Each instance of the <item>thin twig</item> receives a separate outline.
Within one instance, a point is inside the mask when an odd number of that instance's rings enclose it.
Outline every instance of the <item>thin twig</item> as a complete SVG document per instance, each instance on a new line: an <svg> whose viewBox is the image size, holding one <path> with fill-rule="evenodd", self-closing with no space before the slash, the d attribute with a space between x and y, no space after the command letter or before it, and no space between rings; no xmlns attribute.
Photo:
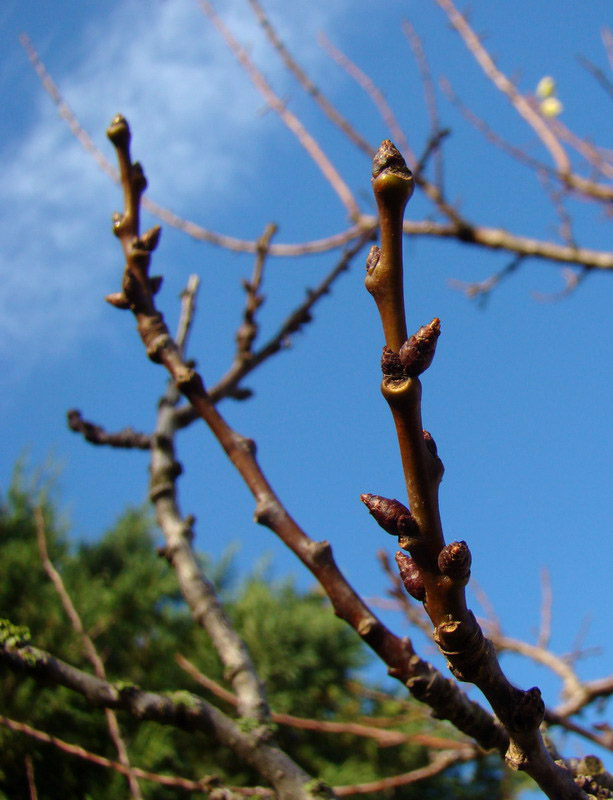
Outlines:
<svg viewBox="0 0 613 800"><path fill-rule="evenodd" d="M360 219L361 213L351 191L337 170L318 143L295 114L291 112L275 92L255 65L246 50L239 43L208 0L197 0L200 7L221 35L229 48L267 103L279 116L289 130L293 133L327 180L345 207L351 220L355 222Z"/></svg>
<svg viewBox="0 0 613 800"><path fill-rule="evenodd" d="M406 157L407 161L413 166L416 162L416 158L403 130L397 120L393 110L379 88L370 77L345 54L332 44L325 34L320 33L318 38L321 45L332 59L359 85L375 105L393 137L397 140L400 149ZM370 154L372 159L374 152L373 147Z"/></svg>
<svg viewBox="0 0 613 800"><path fill-rule="evenodd" d="M264 297L260 292L263 280L264 266L270 247L271 240L277 230L277 226L273 223L268 224L258 242L258 249L251 280L246 280L242 283L246 293L246 303L243 315L243 321L236 334L237 351L236 356L237 361L248 361L253 357L252 346L258 334L259 327L256 316L258 310L264 302Z"/></svg>
<svg viewBox="0 0 613 800"><path fill-rule="evenodd" d="M248 0L258 20L270 42L277 51L288 69L292 72L304 89L315 101L320 107L326 116L364 153L371 159L375 149L359 133L340 113L336 107L330 102L297 62L281 40L258 0Z"/></svg>
<svg viewBox="0 0 613 800"><path fill-rule="evenodd" d="M552 128L529 100L520 93L516 87L502 71L497 68L491 56L465 18L456 8L451 0L436 0L439 6L444 10L453 26L463 39L467 47L488 78L508 99L515 109L534 131L548 150L555 164L561 179L570 187L586 196L601 200L613 200L613 188L608 186L591 181L573 173L568 155Z"/></svg>
<svg viewBox="0 0 613 800"><path fill-rule="evenodd" d="M44 569L52 583L61 601L65 611L75 631L80 637L84 652L86 657L93 666L96 676L102 680L106 679L106 672L102 661L91 638L85 630L79 614L70 596L60 575L49 558L46 540L45 525L42 507L38 506L34 510L34 514L39 552ZM136 778L131 770L127 749L123 739L115 712L107 707L105 714L109 734L117 752L120 762L125 766L131 797L141 800L142 795Z"/></svg>
<svg viewBox="0 0 613 800"><path fill-rule="evenodd" d="M338 722L306 718L272 711L271 716L273 722L295 728L338 734L342 733L374 739L380 747L394 746L405 743L411 743L446 750L464 750L469 749L474 753L474 746L467 742L445 739L424 734L406 734L400 731L378 728L371 725L348 721ZM178 654L174 657L180 667L186 671L193 679L206 689L235 708L238 703L236 696L202 673L195 665L182 655Z"/></svg>
<svg viewBox="0 0 613 800"><path fill-rule="evenodd" d="M544 567L541 571L542 600L541 605L541 619L539 632L537 640L537 646L546 650L550 646L552 623L553 593L550 574L548 569Z"/></svg>
<svg viewBox="0 0 613 800"><path fill-rule="evenodd" d="M25 762L26 774L28 785L30 800L38 800L38 795L35 778L32 756L28 754L25 758Z"/></svg>
<svg viewBox="0 0 613 800"><path fill-rule="evenodd" d="M462 753L454 750L436 755L428 765L424 766L403 774L366 783L346 786L334 786L337 796L346 796L388 791L398 787L410 785L435 776L439 774L453 765L475 759L476 753Z"/></svg>
<svg viewBox="0 0 613 800"><path fill-rule="evenodd" d="M494 84L509 100L513 106L535 132L549 151L560 173L564 175L570 173L570 165L567 154L542 117L534 110L509 79L496 66L493 60L465 18L457 9L451 0L436 0L439 6L444 10L453 26L463 39L468 49L474 57L486 75Z"/></svg>
<svg viewBox="0 0 613 800"><path fill-rule="evenodd" d="M74 409L67 411L67 423L71 430L82 435L85 440L95 445L108 446L120 449L135 449L148 450L151 446L151 437L147 434L137 431L129 427L115 433L109 433L103 427L83 418L80 411Z"/></svg>
<svg viewBox="0 0 613 800"><path fill-rule="evenodd" d="M408 41L418 66L424 91L425 102L430 122L431 138L436 136L441 130L440 118L436 96L435 86L425 50L420 37L414 27L409 20L403 20L402 29ZM443 160L442 151L438 147L435 151L435 177L434 182L443 194L444 181Z"/></svg>
<svg viewBox="0 0 613 800"><path fill-rule="evenodd" d="M124 764L93 753L80 746L71 744L55 736L50 735L31 726L0 715L0 723L11 730L24 734L36 740L53 746L65 753L77 757L105 768L112 769L120 774L127 775L131 772L140 779L150 781L160 785L181 789L187 791L204 793L219 785L219 779L215 776L206 777L196 781L178 777L157 774L135 767L127 768ZM252 792L241 788L232 790L243 796L252 796Z"/></svg>

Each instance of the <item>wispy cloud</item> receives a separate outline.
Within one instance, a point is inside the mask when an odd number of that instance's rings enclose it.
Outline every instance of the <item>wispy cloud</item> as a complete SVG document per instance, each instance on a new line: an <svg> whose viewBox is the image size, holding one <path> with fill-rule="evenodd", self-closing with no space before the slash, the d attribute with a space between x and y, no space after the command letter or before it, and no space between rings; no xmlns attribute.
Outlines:
<svg viewBox="0 0 613 800"><path fill-rule="evenodd" d="M233 182L247 169L255 169L266 128L259 114L262 102L193 0L151 3L131 0L116 4L101 31L99 21L82 31L78 42L65 42L74 49L78 63L67 75L54 75L66 98L99 145L110 153L102 132L115 112L125 113L138 133L138 155L146 163L148 174L155 175L156 198L180 197L184 211L197 198L200 218L206 215L208 197L230 200ZM84 322L95 320L105 279L116 266L116 244L105 234L109 209L117 204L117 192L75 142L40 89L30 98L36 110L28 130L17 130L0 152L4 176L0 189L0 248L0 355L9 367L31 368L38 359L61 355L83 332ZM313 44L317 29L339 23L347 0L328 0L305 9L278 1L267 4L271 14L282 20L281 34L314 68L321 56ZM288 79L275 54L270 52L244 0L229 0L220 7L224 17L281 91ZM227 144L233 135L241 149Z"/></svg>

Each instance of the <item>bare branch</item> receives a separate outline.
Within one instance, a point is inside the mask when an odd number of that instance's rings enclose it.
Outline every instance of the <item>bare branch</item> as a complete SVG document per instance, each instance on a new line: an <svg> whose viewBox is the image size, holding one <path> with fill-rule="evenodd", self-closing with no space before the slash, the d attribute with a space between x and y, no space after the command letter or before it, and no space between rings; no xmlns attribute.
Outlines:
<svg viewBox="0 0 613 800"><path fill-rule="evenodd" d="M122 285L126 300L120 307L131 309L137 321L138 330L149 357L167 368L175 383L209 427L256 499L255 520L272 530L299 558L318 580L331 600L338 616L348 622L388 666L390 675L404 682L416 697L436 709L438 716L450 720L462 731L475 738L485 749L505 747L507 738L491 717L477 704L467 699L454 683L445 679L428 664L417 657L410 642L394 636L371 611L348 583L335 563L330 543L312 541L283 507L263 473L255 457L255 443L232 430L216 408L205 388L201 376L182 359L155 304L153 291L148 274L151 256L160 235L155 229L144 234L139 233L137 206L146 182L140 165L132 163L130 152L130 133L126 120L118 115L107 132L116 147L120 164L125 203L124 213L115 215L114 231L122 243L126 262Z"/></svg>
<svg viewBox="0 0 613 800"><path fill-rule="evenodd" d="M38 546L43 567L54 587L61 601L65 611L75 631L80 637L84 652L86 657L93 666L96 676L101 679L106 679L106 674L104 665L91 638L85 630L78 612L68 592L60 575L49 558L46 540L44 516L41 507L37 506L34 510ZM105 713L109 734L117 752L121 764L125 767L131 796L137 799L141 800L142 796L138 783L134 774L131 770L127 749L121 733L117 718L113 710L106 708Z"/></svg>
<svg viewBox="0 0 613 800"><path fill-rule="evenodd" d="M451 751L441 753L435 756L429 765L411 771L407 773L362 784L347 786L336 786L335 791L338 796L349 796L357 794L365 794L375 792L381 792L402 786L406 786L436 776L452 765L475 759L475 754L461 753Z"/></svg>
<svg viewBox="0 0 613 800"><path fill-rule="evenodd" d="M14 642L15 637L0 635L0 662L39 681L63 686L82 695L94 706L123 710L140 720L152 720L159 723L212 734L221 745L226 747L242 761L254 768L262 777L274 787L280 800L319 800L323 797L334 797L333 792L326 795L324 786L313 780L284 753L269 743L268 738L262 730L247 732L218 709L201 698L185 691L162 695L146 691L134 685L117 686L73 667L48 653L21 641Z"/></svg>
<svg viewBox="0 0 613 800"><path fill-rule="evenodd" d="M67 412L67 420L69 428L73 431L82 435L84 439L93 444L123 449L135 449L148 450L151 446L151 437L130 427L125 428L116 433L108 433L103 427L84 419L80 411L73 409Z"/></svg>
<svg viewBox="0 0 613 800"><path fill-rule="evenodd" d="M277 113L318 167L345 207L351 220L355 222L361 218L360 210L349 188L321 147L299 119L287 108L285 104L272 89L262 74L257 68L246 51L238 42L207 0L197 0L200 7L222 36L227 45L271 108Z"/></svg>
<svg viewBox="0 0 613 800"><path fill-rule="evenodd" d="M326 116L361 150L371 159L375 150L340 113L308 76L282 42L258 0L248 0L258 20L272 45L278 52L288 70L292 72L306 92L311 96L320 107Z"/></svg>
<svg viewBox="0 0 613 800"><path fill-rule="evenodd" d="M402 128L399 124L393 111L383 94L370 77L343 53L331 43L322 32L319 36L319 42L335 62L360 86L375 105L393 137L399 142L400 149L406 156L407 160L412 166L416 163L416 159ZM372 159L375 149L371 148L369 153Z"/></svg>
<svg viewBox="0 0 613 800"><path fill-rule="evenodd" d="M399 547L411 553L411 559L399 550L396 556L401 577L409 594L422 602L434 626L434 638L456 678L478 686L509 733L510 743L504 758L510 766L527 772L551 800L584 800L584 794L575 784L569 772L554 763L538 730L544 715L544 705L538 687L523 691L511 685L501 669L491 642L487 640L466 602L465 587L470 577L471 555L466 542L445 543L438 504L438 488L444 471L432 436L423 429L421 414L421 383L419 377L432 363L441 322L436 318L407 340L403 292L402 249L399 245L404 210L411 193L410 174L397 149L387 140L382 143L373 163L373 188L381 220L381 250L373 248L367 262L366 288L374 296L381 319L386 345L382 360L383 381L381 391L390 408L395 423L409 501L410 510L397 501L371 495L361 495L371 513L386 532L398 536Z"/></svg>
<svg viewBox="0 0 613 800"><path fill-rule="evenodd" d="M220 786L219 779L215 776L208 776L196 781L173 776L160 775L135 767L128 768L124 764L90 752L80 746L71 744L59 738L48 734L24 723L0 716L0 723L11 730L24 734L40 742L51 745L63 752L117 772L124 775L132 774L140 779L150 781L160 785L167 786L193 792L204 792ZM238 788L234 790L237 797L249 796L253 794L252 790ZM264 790L261 794L270 795L269 790ZM31 798L36 797L31 791Z"/></svg>

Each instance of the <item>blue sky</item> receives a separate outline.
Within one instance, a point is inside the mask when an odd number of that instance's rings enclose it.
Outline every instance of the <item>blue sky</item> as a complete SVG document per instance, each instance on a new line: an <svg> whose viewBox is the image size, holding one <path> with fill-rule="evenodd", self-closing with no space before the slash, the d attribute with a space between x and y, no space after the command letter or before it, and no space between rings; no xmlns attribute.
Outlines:
<svg viewBox="0 0 613 800"><path fill-rule="evenodd" d="M134 155L145 164L151 198L215 231L254 240L270 220L279 224L278 242L304 241L338 232L346 225L346 212L317 169L252 87L194 1L7 3L0 11L1 150L0 359L3 373L1 486L7 487L15 461L26 452L33 468L51 458L61 466L60 495L75 537L95 538L108 528L126 504L144 501L147 483L147 456L92 448L66 429L65 411L74 407L111 430L129 425L149 431L165 378L161 369L147 362L130 317L106 305L101 298L120 287L121 259L109 217L121 204L118 190L79 147L45 95L16 38L27 31L68 101L97 144L113 158L103 132L117 110L127 115L134 132ZM446 467L440 500L447 539L467 539L473 553L473 576L494 605L507 634L533 640L539 625L540 571L550 570L554 596L553 649L571 651L586 619L590 625L580 646L600 650L578 666L586 680L610 672L610 597L612 340L610 275L592 274L569 299L547 303L537 299L564 287L560 268L531 259L498 288L482 310L449 283L482 280L511 261L509 256L431 239L407 240L407 312L413 329L438 315L443 328L435 363L424 379L424 424L434 435ZM363 289L363 257L315 310L315 322L294 338L290 347L245 382L256 394L248 403L223 403L230 424L258 442L260 462L292 514L312 537L330 539L342 569L365 597L383 596L386 586L374 553L395 544L375 526L358 499L362 491L403 498L402 478L391 421L378 389L381 334L373 302ZM423 151L429 125L419 76L399 23L408 17L422 38L435 76L446 75L464 101L501 134L545 162L548 157L532 132L484 77L434 2L312 0L306 16L302 5L271 0L265 6L296 57L373 145L390 135L373 107L316 43L320 29L375 79L394 107L416 153ZM579 54L608 69L599 31L611 19L608 1L495 4L473 0L471 20L501 67L528 93L545 73L555 76L567 126L609 148L610 108L605 94L575 60ZM453 131L444 148L448 196L476 222L558 241L559 220L536 176L491 146L440 96L441 121ZM269 533L251 523L253 502L206 430L195 427L179 437L179 455L187 471L180 484L183 510L197 515L198 546L218 556L231 542L240 542L239 561L243 567L270 553L277 575L292 573L305 588L313 581ZM215 249L166 228L153 270L166 276L159 305L173 324L178 316L177 296L192 271L203 277L191 348L209 385L225 371L233 355L233 337L242 309L241 279L251 274L251 257ZM373 213L368 163L312 105L269 49L245 0L227 0L218 10L286 102L315 134L367 213ZM307 259L272 258L267 267L261 323L264 338L333 264L338 252ZM568 201L578 244L595 249L610 248L606 217L588 202ZM540 668L506 657L509 672L524 685L542 684L547 702L555 705L559 686ZM432 210L418 194L408 207L407 217L420 220ZM398 633L406 633L402 620L388 613L386 619Z"/></svg>

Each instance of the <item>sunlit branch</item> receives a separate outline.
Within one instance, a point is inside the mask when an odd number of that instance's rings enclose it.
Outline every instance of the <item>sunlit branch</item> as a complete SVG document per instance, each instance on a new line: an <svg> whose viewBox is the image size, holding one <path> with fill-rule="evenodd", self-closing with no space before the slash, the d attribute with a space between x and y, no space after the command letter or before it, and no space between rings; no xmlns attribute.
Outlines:
<svg viewBox="0 0 613 800"><path fill-rule="evenodd" d="M311 96L320 107L326 116L364 153L371 158L374 152L374 148L359 133L340 113L336 107L330 102L297 62L281 40L258 0L248 0L269 40L279 54L287 68L292 72L306 92Z"/></svg>
<svg viewBox="0 0 613 800"><path fill-rule="evenodd" d="M322 32L318 38L322 46L330 56L363 90L375 105L393 137L398 141L398 145L412 168L417 161L412 149L390 105L379 88L370 77L342 52L331 43ZM372 159L376 148L371 148L370 155Z"/></svg>
<svg viewBox="0 0 613 800"><path fill-rule="evenodd" d="M317 166L338 196L345 207L351 220L355 222L361 218L360 210L349 188L321 147L297 116L291 112L275 92L255 65L247 52L238 42L208 0L197 0L200 7L222 36L231 51L268 104L279 116L287 127L295 136Z"/></svg>

